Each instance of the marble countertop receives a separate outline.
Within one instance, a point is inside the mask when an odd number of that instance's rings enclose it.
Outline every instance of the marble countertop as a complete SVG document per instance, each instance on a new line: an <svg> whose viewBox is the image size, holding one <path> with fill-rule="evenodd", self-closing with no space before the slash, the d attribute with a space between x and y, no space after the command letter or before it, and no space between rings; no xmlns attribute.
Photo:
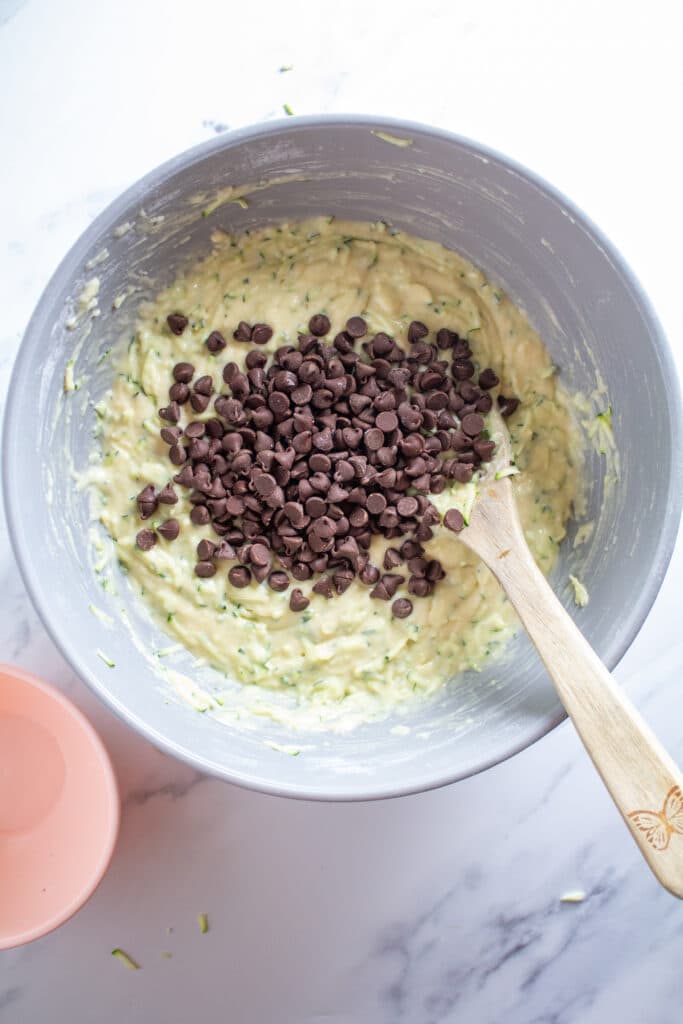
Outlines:
<svg viewBox="0 0 683 1024"><path fill-rule="evenodd" d="M28 667L64 689L91 716L114 757L123 799L123 828L110 872L85 909L59 931L23 949L0 954L0 1021L4 1024L151 1022L361 1022L365 1024L498 1024L677 1024L681 1019L683 910L651 877L569 726L565 725L507 764L444 790L399 800L357 805L308 804L250 793L202 776L159 753L113 718L78 681L53 647L26 597L2 524L0 528L0 649L3 659ZM232 127L282 115L284 103L298 113L353 111L391 114L439 124L503 150L547 177L587 210L622 250L652 297L679 358L683 362L678 240L683 232L673 97L682 93L679 47L666 2L550 5L540 0L463 5L427 0L405 20L394 3L291 4L270 8L175 0L89 4L82 0L1 0L0 5L0 133L5 142L0 200L2 303L0 322L0 402L23 328L47 279L68 246L104 206L136 178L179 150ZM683 549L680 541L668 576L647 623L615 674L679 760L683 760L679 687L683 655L680 615ZM137 958L143 970L126 972L109 954L119 944ZM562 903L562 893L579 889L586 893L582 903ZM199 933L197 912L209 913L210 933Z"/></svg>

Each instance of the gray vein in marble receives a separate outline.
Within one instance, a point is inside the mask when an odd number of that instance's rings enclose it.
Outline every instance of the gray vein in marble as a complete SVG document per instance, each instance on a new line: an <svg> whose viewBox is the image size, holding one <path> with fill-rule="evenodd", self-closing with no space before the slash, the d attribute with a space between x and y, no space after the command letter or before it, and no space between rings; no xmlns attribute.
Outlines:
<svg viewBox="0 0 683 1024"><path fill-rule="evenodd" d="M8 23L21 9L25 4L27 0L5 0L0 7L0 27L1 27Z"/></svg>
<svg viewBox="0 0 683 1024"><path fill-rule="evenodd" d="M201 122L203 128L209 129L216 134L221 134L230 130L230 125L221 121L217 121L212 119L205 119Z"/></svg>
<svg viewBox="0 0 683 1024"><path fill-rule="evenodd" d="M446 966L433 991L427 991L418 1012L422 1024L446 1024L461 1003L470 1004L475 992L484 992L493 977L499 975L508 964L522 957L524 964L517 986L522 1005L528 991L542 980L547 969L556 964L574 942L579 942L588 911L593 916L605 908L615 897L620 889L607 875L589 890L585 904L579 907L561 906L556 900L537 905L526 911L510 910L500 912L482 924L480 939L477 946L468 944L466 953L455 966ZM422 966L430 961L441 936L447 935L457 917L457 902L465 896L458 886L422 914L406 932L401 929L383 944L379 955L397 955L402 963L397 976L385 994L392 1007L392 1021L415 1020L416 1007L414 998ZM548 944L548 927L551 922L559 927L562 936L547 953L540 953ZM528 963L529 958L523 955L536 950L536 962ZM555 1018L539 1017L538 1022L553 1019L560 1021L563 1010ZM425 930L433 934L431 938L424 936Z"/></svg>
<svg viewBox="0 0 683 1024"><path fill-rule="evenodd" d="M519 821L520 826L525 824L537 811L541 807L546 806L548 802L555 794L560 783L564 781L571 772L574 766L572 761L567 760L556 769L550 776L549 780L539 795L534 803L530 805L525 813L520 816ZM570 723L563 723L557 728L566 729L571 728Z"/></svg>
<svg viewBox="0 0 683 1024"><path fill-rule="evenodd" d="M174 801L185 797L194 789L201 784L213 781L210 776L195 772L187 781L169 781L155 787L139 787L128 791L124 799L124 806L132 805L137 806L143 806L151 800L161 797L169 798Z"/></svg>
<svg viewBox="0 0 683 1024"><path fill-rule="evenodd" d="M0 1011L7 1009L12 1004L16 1002L20 997L22 993L20 986L11 986L1 992L0 993Z"/></svg>
<svg viewBox="0 0 683 1024"><path fill-rule="evenodd" d="M520 991L524 992L534 986L542 977L547 968L556 961L569 947L574 940L579 938L584 922L584 917L588 914L594 915L602 910L617 897L619 889L619 880L613 878L610 873L606 873L603 879L588 890L583 905L560 905L556 902L536 915L540 925L549 915L566 917L569 925L562 940L549 956L542 957L528 972L520 983ZM542 927L540 931L542 937L545 933Z"/></svg>

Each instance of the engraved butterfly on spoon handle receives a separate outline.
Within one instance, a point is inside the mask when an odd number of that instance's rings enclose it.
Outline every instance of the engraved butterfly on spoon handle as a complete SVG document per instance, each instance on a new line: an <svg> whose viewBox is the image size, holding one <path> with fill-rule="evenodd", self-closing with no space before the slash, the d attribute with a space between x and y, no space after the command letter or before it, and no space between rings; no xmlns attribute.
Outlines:
<svg viewBox="0 0 683 1024"><path fill-rule="evenodd" d="M501 583L553 680L563 704L614 801L656 878L674 895L683 899L683 774L607 670L560 603L535 562L524 537L510 480L506 478L483 483L468 525L458 537L483 560Z"/></svg>

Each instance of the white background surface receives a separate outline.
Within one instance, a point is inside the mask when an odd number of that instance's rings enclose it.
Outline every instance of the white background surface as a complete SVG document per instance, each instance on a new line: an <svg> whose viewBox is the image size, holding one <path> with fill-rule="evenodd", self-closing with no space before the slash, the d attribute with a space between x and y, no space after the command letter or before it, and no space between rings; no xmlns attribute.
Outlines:
<svg viewBox="0 0 683 1024"><path fill-rule="evenodd" d="M88 906L60 931L24 949L0 954L0 1022L8 1024L150 1022L310 1022L520 1024L679 1024L682 1001L683 907L655 886L568 725L497 770L439 792L366 806L312 805L259 796L199 776L155 751L110 716L85 690L52 647L26 598L1 525L0 534L0 656L39 672L63 688L89 712L114 755L124 801L123 827L112 869ZM402 9L398 3L250 4L133 0L93 4L80 0L0 0L0 137L3 143L0 201L0 396L4 397L13 357L33 306L58 260L98 211L140 175L173 154L222 130L281 115L284 102L300 113L353 111L402 116L440 125L499 148L548 178L589 213L622 250L653 300L681 365L683 357L679 240L683 231L680 195L680 30L672 3L428 2ZM683 561L681 545L647 624L616 674L680 761L683 757L680 602ZM120 944L139 960L143 970L129 973L108 954ZM559 904L560 894L578 887L588 894L581 905ZM210 914L211 932L201 936L195 916L203 909Z"/></svg>

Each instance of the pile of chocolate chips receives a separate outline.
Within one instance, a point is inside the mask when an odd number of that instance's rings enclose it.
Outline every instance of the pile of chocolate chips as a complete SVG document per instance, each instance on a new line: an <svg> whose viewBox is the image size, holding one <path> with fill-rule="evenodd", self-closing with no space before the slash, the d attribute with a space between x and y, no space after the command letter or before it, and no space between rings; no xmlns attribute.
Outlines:
<svg viewBox="0 0 683 1024"><path fill-rule="evenodd" d="M196 575L213 577L221 560L236 561L227 574L234 587L265 581L275 591L286 591L291 581L319 577L312 590L327 598L345 592L355 577L371 588L371 597L391 601L406 578L410 595L429 596L445 574L439 561L426 558L423 546L441 517L427 495L443 492L449 481L469 482L480 463L491 460L495 445L486 434L484 417L493 406L490 391L500 383L490 367L476 375L469 341L442 327L430 343L427 326L416 320L409 325L406 348L384 332L367 339L367 324L360 315L350 318L331 343L322 340L332 330L328 317L319 313L309 320L309 333L299 335L297 348L286 344L269 357L258 348L273 337L270 325L240 323L232 337L251 346L243 373L235 362L227 362L222 374L227 390L215 395L212 376L194 377L194 366L183 361L174 367L168 405L159 411L171 462L179 469L173 483L190 490L191 521L198 525L211 525L217 541L201 540L197 547ZM150 484L137 496L140 516L148 519L160 503L171 503L178 497L170 484L158 494ZM387 549L381 567L371 564L368 552L373 534L402 542ZM215 417L180 424L183 405L204 414L213 398ZM402 619L412 612L412 601L399 597L392 604L393 615ZM227 346L221 333L214 330L204 344L216 355ZM176 312L166 319L171 332L181 335L189 320ZM519 406L517 398L498 396L499 411L507 417ZM298 587L290 596L290 608L301 611L310 603ZM452 508L443 520L455 532L463 528L462 514ZM167 520L157 531L171 541L179 534L176 520ZM145 550L157 541L153 531L141 530L137 544Z"/></svg>

